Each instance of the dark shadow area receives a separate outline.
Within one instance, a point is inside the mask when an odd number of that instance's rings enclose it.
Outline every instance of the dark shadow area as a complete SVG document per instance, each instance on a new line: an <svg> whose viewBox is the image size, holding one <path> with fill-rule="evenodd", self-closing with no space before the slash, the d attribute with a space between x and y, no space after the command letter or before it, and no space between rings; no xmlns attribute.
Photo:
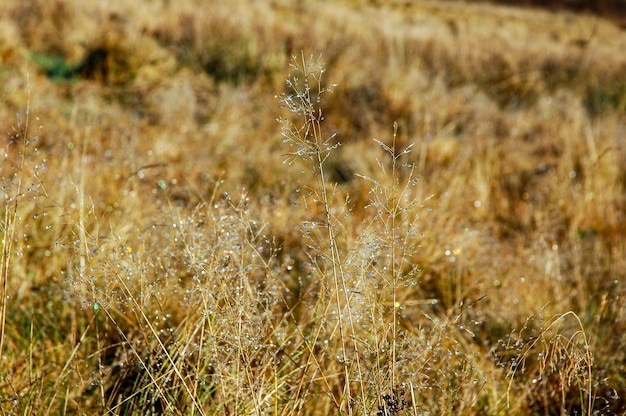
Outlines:
<svg viewBox="0 0 626 416"><path fill-rule="evenodd" d="M488 2L500 4L547 9L551 11L561 11L565 10L578 13L591 13L613 21L622 28L626 29L626 0L530 0L494 0Z"/></svg>

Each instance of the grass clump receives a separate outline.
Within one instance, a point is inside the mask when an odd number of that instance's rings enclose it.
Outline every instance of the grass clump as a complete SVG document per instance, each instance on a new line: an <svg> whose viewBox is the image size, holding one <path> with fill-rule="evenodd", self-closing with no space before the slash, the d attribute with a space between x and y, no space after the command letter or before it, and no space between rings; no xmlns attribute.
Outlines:
<svg viewBox="0 0 626 416"><path fill-rule="evenodd" d="M293 150L287 155L286 162L302 162L318 181L317 188L308 188L308 199L320 208L308 207L319 216L308 221L305 231L321 284L320 297L314 309L330 314L325 323L334 342L324 341L334 347L338 363L334 402L336 412L348 414L368 414L378 409L378 415L417 414L427 409L436 413L467 412L478 403L491 409L508 408L510 403L489 403L487 386L490 375L479 370L476 362L480 348L476 343L473 327L480 324L467 318L472 309L479 306L481 299L464 299L444 316L437 316L438 299L418 299L422 293L418 281L422 271L415 258L425 237L419 219L426 201L418 199L416 165L405 161L412 150L412 144L400 151L396 150L397 125L394 125L393 139L389 145L376 140L387 159L379 159L380 179L358 175L370 185L370 202L365 208L371 215L350 239L342 221L352 216L350 199L335 199L339 189L330 187L326 178L327 162L340 145L334 135L324 136L324 118L320 103L324 95L333 91L323 81L324 68L317 60L302 56L291 63L296 74L287 81L288 92L279 96L281 102L294 116L290 119L281 119L285 141ZM555 323L538 329L541 342L558 345L552 350L539 353L539 357L549 357L540 362L538 372L542 374L547 365L553 373L564 373L554 368L557 356L573 366L570 354L576 355L577 336L583 336L581 364L567 372L565 384L570 387L573 379L581 394L580 405L588 411L592 408L593 391L589 347L581 322L581 328L568 342L562 342L560 330L553 340L546 340ZM515 377L519 360L525 363L537 341L521 340L509 374L512 381ZM560 409L572 405L563 383ZM314 340L324 334L320 329Z"/></svg>
<svg viewBox="0 0 626 416"><path fill-rule="evenodd" d="M0 55L2 156L0 171L2 266L0 409L6 414L327 414L410 415L433 414L623 414L624 408L623 190L625 185L621 88L624 36L612 23L587 16L455 2L377 2L216 1L209 11L194 1L81 3L65 0L60 3L7 1L0 4ZM48 64L73 82L55 82L45 68L24 68L33 53L62 59ZM293 53L300 50L323 52L323 59Z"/></svg>

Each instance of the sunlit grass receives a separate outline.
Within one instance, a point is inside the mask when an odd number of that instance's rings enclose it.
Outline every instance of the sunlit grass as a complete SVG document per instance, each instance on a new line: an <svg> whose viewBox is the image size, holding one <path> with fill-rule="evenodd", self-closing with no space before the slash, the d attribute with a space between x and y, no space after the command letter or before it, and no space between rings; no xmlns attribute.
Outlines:
<svg viewBox="0 0 626 416"><path fill-rule="evenodd" d="M449 2L389 2L245 1L113 2L99 5L69 0L57 3L8 1L0 5L0 62L1 200L0 409L7 414L606 414L623 412L624 368L624 165L626 37L614 24L598 18L490 5Z"/></svg>

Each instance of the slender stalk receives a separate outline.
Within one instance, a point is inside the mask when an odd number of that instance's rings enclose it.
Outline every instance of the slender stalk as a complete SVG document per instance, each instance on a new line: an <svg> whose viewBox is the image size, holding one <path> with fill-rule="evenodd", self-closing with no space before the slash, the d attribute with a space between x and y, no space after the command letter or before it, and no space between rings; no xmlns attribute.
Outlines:
<svg viewBox="0 0 626 416"><path fill-rule="evenodd" d="M392 354L391 361L391 387L395 386L396 348L397 318L396 308L397 306L397 293L396 289L397 285L396 256L396 217L397 211L396 198L397 178L396 180L397 171L396 141L398 125L394 121L394 127L392 147L392 155L393 159L392 168L392 178L391 201L392 208L391 215L391 262L392 284L392 330L391 341L392 345L391 350Z"/></svg>
<svg viewBox="0 0 626 416"><path fill-rule="evenodd" d="M322 111L317 105L321 95L326 91L322 86L322 76L325 70L317 63L307 62L302 52L300 62L294 61L293 68L303 73L303 85L299 87L297 78L288 80L287 84L295 94L280 96L281 100L290 111L302 118L302 124L300 128L296 128L291 124L284 128L283 133L287 141L296 146L298 150L290 155L295 159L301 158L306 162L311 164L319 182L319 192L320 200L324 213L327 230L329 260L332 270L332 283L338 316L337 322L339 334L344 374L344 396L348 414L352 414L351 399L351 367L348 355L348 344L346 324L349 328L349 338L353 341L354 357L361 386L361 400L365 403L365 392L361 364L358 352L357 336L354 324L350 303L350 295L346 284L341 255L337 242L338 235L330 205L330 199L326 188L327 182L325 167L325 162L328 156L336 146L329 143L333 137L325 139L322 132L321 123L323 119ZM316 89L312 91L311 80L316 82ZM344 322L343 310L347 313L348 322ZM317 100L313 99L312 92L317 94Z"/></svg>

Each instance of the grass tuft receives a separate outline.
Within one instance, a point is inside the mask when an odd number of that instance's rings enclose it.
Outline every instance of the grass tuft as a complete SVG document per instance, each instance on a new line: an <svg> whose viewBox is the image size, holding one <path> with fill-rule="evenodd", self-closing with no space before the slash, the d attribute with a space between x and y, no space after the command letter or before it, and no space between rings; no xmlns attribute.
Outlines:
<svg viewBox="0 0 626 416"><path fill-rule="evenodd" d="M171 2L88 2L31 0L0 3L0 181L0 414L240 415L624 414L624 396L624 186L624 34L612 22L589 16L476 3L339 1L325 2L217 0L208 9L195 0Z"/></svg>

